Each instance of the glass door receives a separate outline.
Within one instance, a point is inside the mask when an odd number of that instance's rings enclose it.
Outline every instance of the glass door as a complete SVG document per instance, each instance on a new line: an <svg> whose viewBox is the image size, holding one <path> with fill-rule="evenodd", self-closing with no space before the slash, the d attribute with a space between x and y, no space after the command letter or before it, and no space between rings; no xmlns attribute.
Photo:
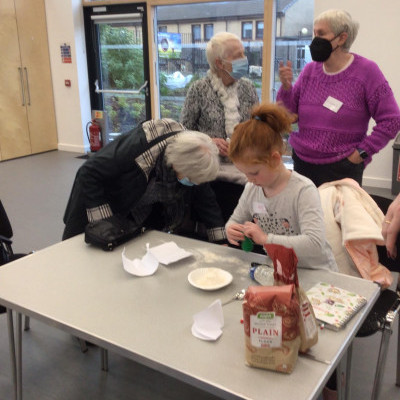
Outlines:
<svg viewBox="0 0 400 400"><path fill-rule="evenodd" d="M128 131L141 122L151 118L150 101L148 56L146 16L146 8L144 4L120 5L94 7L85 7L85 22L88 63L88 70L92 110L98 110L103 111L103 140L106 144L122 133Z"/></svg>

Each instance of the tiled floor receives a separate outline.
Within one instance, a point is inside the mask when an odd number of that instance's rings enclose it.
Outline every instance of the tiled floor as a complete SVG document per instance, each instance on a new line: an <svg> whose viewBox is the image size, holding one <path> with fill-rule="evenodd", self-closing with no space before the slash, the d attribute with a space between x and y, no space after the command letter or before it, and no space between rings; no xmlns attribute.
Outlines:
<svg viewBox="0 0 400 400"><path fill-rule="evenodd" d="M24 332L23 348L24 364L24 400L105 400L136 399L215 400L213 396L203 392L111 353L109 357L110 372L106 373L100 370L100 353L98 348L90 347L87 354L81 353L77 340L73 337L32 319L30 332ZM62 218L76 170L85 160L77 158L78 154L56 151L0 163L0 197L10 217L14 230L14 251L21 252L40 249L55 243L60 240L63 228ZM380 339L380 335L376 334L367 338L356 338L353 345L352 392L351 399L362 400L370 398ZM0 315L0 400L12 399L12 388L10 371L6 319L5 315ZM398 331L396 322L394 332L391 339L384 377L381 399L390 400L400 399L400 387L395 387L396 350Z"/></svg>

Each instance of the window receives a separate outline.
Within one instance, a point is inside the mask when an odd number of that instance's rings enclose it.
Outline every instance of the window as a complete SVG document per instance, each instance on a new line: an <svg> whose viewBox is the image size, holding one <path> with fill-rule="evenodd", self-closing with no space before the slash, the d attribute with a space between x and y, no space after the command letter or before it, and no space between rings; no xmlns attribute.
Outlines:
<svg viewBox="0 0 400 400"><path fill-rule="evenodd" d="M298 0L295 7L288 6L287 2L283 0L277 0L276 5L276 21L275 44L274 83L272 90L272 101L275 101L277 93L281 85L279 78L279 62L286 63L289 59L292 63L293 73L293 81L295 81L301 72L307 62L311 60L309 49L308 47L312 37L313 27L314 2L311 0ZM292 150L288 143L286 155L284 156L285 162L288 166L292 162L291 158ZM297 126L293 126L293 130L297 130Z"/></svg>
<svg viewBox="0 0 400 400"><path fill-rule="evenodd" d="M179 120L181 111L188 89L193 82L206 76L209 67L205 52L207 43L211 37L217 33L225 31L231 32L241 38L242 18L248 21L252 19L262 22L264 18L264 0L236 0L223 2L191 3L156 6L157 26L167 26L168 35L174 35L174 42L180 43L180 48L168 57L159 50L158 54L157 71L159 84L157 88L158 92L155 97L159 100L157 106L160 111L160 117ZM249 78L253 81L260 100L261 97L263 38L244 42L245 52L250 64Z"/></svg>
<svg viewBox="0 0 400 400"><path fill-rule="evenodd" d="M264 23L263 21L256 21L256 39L263 39Z"/></svg>
<svg viewBox="0 0 400 400"><path fill-rule="evenodd" d="M196 3L191 1L190 3L174 4L155 6L157 33L159 28L166 26L169 37L177 46L172 54L162 54L159 50L156 71L159 85L155 88L156 92L152 99L156 101L155 108L161 112L154 117L180 119L180 114L188 89L194 80L204 78L209 68L205 53L207 42L215 34L224 31L234 33L242 40L249 63L249 77L256 87L260 100L262 82L267 85L264 100L275 101L277 91L280 87L279 74L279 61L292 60L294 78L295 80L304 66L310 59L309 46L313 29L314 0L299 0L295 1L281 0L274 1L275 15L265 13L267 1L263 0L226 0L219 2ZM276 58L271 62L271 52L264 53L264 26L267 22L276 27L272 40L275 47L272 54ZM303 48L298 54L297 47ZM270 37L271 32L268 31L266 36ZM269 1L268 9L272 8ZM172 2L177 0L162 0ZM264 70L261 66L265 62ZM272 64L273 68L268 68Z"/></svg>
<svg viewBox="0 0 400 400"><path fill-rule="evenodd" d="M247 21L249 22L242 22L242 39L245 40L251 40L253 35L253 25L251 21Z"/></svg>
<svg viewBox="0 0 400 400"><path fill-rule="evenodd" d="M200 24L196 24L191 26L192 34L192 43L196 42L201 40L201 26Z"/></svg>
<svg viewBox="0 0 400 400"><path fill-rule="evenodd" d="M287 2L283 0L277 0L276 7L275 53L274 74L274 83L272 101L275 101L277 93L281 85L279 78L279 62L281 61L286 64L289 59L292 63L294 80L297 78L307 62L311 61L309 46L312 38L313 24L314 2L311 0L298 0L295 7L287 6Z"/></svg>
<svg viewBox="0 0 400 400"><path fill-rule="evenodd" d="M204 24L204 39L205 41L209 41L214 34L214 28L213 24Z"/></svg>
<svg viewBox="0 0 400 400"><path fill-rule="evenodd" d="M167 26L165 25L161 26L158 27L158 32L163 33L163 32L167 32Z"/></svg>

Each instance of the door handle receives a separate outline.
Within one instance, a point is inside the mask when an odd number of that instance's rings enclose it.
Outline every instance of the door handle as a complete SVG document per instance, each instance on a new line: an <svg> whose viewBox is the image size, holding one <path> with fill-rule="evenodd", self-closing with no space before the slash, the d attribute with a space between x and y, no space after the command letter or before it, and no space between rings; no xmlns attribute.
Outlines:
<svg viewBox="0 0 400 400"><path fill-rule="evenodd" d="M124 94L139 94L145 87L147 91L147 89L146 87L148 83L148 81L143 82L145 83L138 89L136 90L120 90L114 89L116 90L104 89L99 89L98 84L98 80L96 80L95 83L95 92L98 93L110 93L119 94L117 93Z"/></svg>
<svg viewBox="0 0 400 400"><path fill-rule="evenodd" d="M18 67L20 78L21 87L22 101L22 106L25 106L25 92L23 78L23 72L21 67Z"/></svg>
<svg viewBox="0 0 400 400"><path fill-rule="evenodd" d="M27 103L30 107L31 103L30 95L29 82L27 68L25 67L24 66L26 81L27 87L28 103Z"/></svg>

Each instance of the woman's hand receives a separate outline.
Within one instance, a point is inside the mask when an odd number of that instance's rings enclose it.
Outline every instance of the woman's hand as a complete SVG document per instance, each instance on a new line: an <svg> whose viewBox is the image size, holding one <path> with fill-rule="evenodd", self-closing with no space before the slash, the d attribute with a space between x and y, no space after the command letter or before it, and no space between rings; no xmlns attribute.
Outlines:
<svg viewBox="0 0 400 400"><path fill-rule="evenodd" d="M239 246L239 242L244 240L244 233L243 235L244 226L241 224L231 224L226 228L226 232L227 238L229 242L230 243L234 245Z"/></svg>
<svg viewBox="0 0 400 400"><path fill-rule="evenodd" d="M361 157L357 149L348 157L347 158L351 163L355 164L359 164L364 161Z"/></svg>
<svg viewBox="0 0 400 400"><path fill-rule="evenodd" d="M217 145L219 152L220 155L224 157L228 156L228 152L229 144L225 139L221 138L212 138L212 141Z"/></svg>
<svg viewBox="0 0 400 400"><path fill-rule="evenodd" d="M279 68L279 77L282 84L284 90L288 90L291 88L292 84L293 76L292 65L291 61L288 60L286 66L284 65L283 61L280 61Z"/></svg>
<svg viewBox="0 0 400 400"><path fill-rule="evenodd" d="M267 235L256 223L250 222L245 222L244 227L244 235L248 237L253 240L256 244L260 245L264 245L267 241Z"/></svg>
<svg viewBox="0 0 400 400"><path fill-rule="evenodd" d="M397 255L397 249L396 245L397 237L400 231L400 193L389 207L383 222L382 230L382 234L384 238L387 251L389 257L395 259Z"/></svg>

